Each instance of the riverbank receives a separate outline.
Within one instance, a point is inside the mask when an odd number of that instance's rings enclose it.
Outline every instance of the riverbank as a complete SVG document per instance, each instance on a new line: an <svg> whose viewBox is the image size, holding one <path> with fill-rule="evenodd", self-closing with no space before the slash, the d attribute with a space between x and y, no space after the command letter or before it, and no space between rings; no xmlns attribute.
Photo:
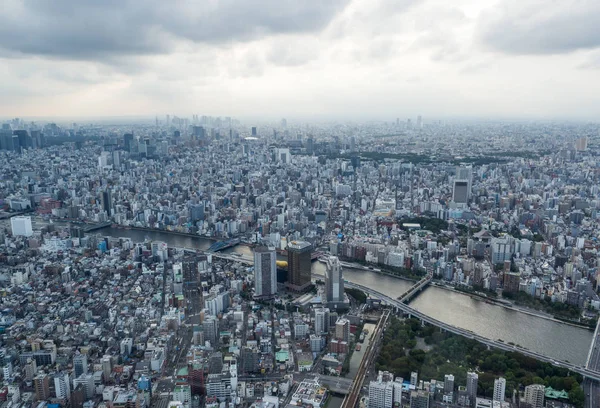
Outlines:
<svg viewBox="0 0 600 408"><path fill-rule="evenodd" d="M498 300L474 293L470 293L450 288L445 285L434 282L435 286L441 289L460 294L465 295L475 300L484 301L487 303L502 307L505 309L523 313L532 316L548 320L554 322L574 327L586 329L593 332L595 329L583 324L579 324L572 322L559 319L547 314L540 313L536 310L526 308L512 304L508 305Z"/></svg>

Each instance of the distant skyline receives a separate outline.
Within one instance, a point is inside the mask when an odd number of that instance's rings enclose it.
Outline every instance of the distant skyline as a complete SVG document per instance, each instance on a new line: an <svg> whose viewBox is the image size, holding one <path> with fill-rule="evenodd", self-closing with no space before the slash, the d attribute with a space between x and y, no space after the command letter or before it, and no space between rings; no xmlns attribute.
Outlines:
<svg viewBox="0 0 600 408"><path fill-rule="evenodd" d="M538 0L455 1L435 0L273 0L177 2L154 0L54 0L4 0L0 39L0 117L93 118L125 116L138 117L204 115L247 118L321 120L405 120L421 114L426 121L432 117L599 120L600 111L600 2L591 0L550 2Z"/></svg>

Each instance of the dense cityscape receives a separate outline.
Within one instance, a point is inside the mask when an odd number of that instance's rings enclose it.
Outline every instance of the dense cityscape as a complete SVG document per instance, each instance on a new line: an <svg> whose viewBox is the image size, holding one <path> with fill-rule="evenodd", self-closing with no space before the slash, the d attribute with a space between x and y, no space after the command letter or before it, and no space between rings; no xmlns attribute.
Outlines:
<svg viewBox="0 0 600 408"><path fill-rule="evenodd" d="M488 408L597 407L600 400L600 352L597 347L599 299L599 126L585 123L430 120L426 117L362 123L340 122L304 123L285 120L249 124L231 117L166 115L134 123L61 123L13 119L0 125L0 362L3 382L0 398L4 407L72 408L327 407L331 408L454 407Z"/></svg>

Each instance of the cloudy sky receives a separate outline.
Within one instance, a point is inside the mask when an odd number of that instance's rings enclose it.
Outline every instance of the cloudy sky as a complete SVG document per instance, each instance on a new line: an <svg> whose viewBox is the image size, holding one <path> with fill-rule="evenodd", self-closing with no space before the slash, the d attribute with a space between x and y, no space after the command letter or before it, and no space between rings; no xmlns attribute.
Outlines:
<svg viewBox="0 0 600 408"><path fill-rule="evenodd" d="M3 0L0 30L0 116L41 117L189 114L276 118L395 119L421 114L425 117L546 118L598 119L600 111L600 0L172 0Z"/></svg>

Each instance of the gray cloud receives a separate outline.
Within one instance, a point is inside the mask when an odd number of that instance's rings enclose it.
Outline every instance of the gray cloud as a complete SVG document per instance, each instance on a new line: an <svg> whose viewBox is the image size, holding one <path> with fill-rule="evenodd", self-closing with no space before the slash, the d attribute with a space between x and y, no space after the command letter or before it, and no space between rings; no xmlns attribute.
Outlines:
<svg viewBox="0 0 600 408"><path fill-rule="evenodd" d="M592 49L600 46L600 3L596 0L569 1L559 2L534 2L521 0L517 2L510 2L501 7L498 14L481 22L479 29L479 37L483 44L493 49L509 54L561 54L583 49Z"/></svg>
<svg viewBox="0 0 600 408"><path fill-rule="evenodd" d="M315 60L318 56L319 49L318 44L318 40L305 38L301 39L294 39L286 38L275 43L266 54L267 61L275 65L291 67L301 66L311 61Z"/></svg>
<svg viewBox="0 0 600 408"><path fill-rule="evenodd" d="M54 58L105 61L129 55L147 55L167 53L174 50L180 39L202 44L217 44L248 41L272 34L301 33L322 30L346 4L348 0L258 0L248 1L224 0L217 2L208 1L120 0L95 1L91 0L4 0L2 24L0 24L0 47L6 56L22 54L46 56Z"/></svg>

